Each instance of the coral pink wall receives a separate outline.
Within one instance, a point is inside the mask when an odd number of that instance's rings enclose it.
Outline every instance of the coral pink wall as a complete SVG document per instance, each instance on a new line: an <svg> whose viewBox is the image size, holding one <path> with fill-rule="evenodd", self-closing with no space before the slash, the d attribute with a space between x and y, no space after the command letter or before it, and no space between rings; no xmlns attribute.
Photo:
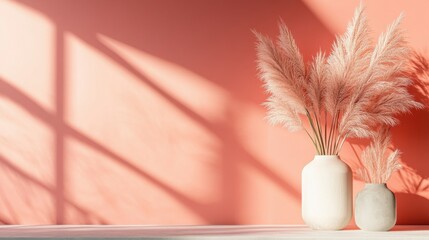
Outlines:
<svg viewBox="0 0 429 240"><path fill-rule="evenodd" d="M264 120L264 110L261 105L265 98L261 83L256 76L254 38L250 30L254 29L274 36L279 18L283 18L290 28L307 59L319 49L329 50L335 35L343 31L359 1L311 1L222 0L212 1L188 0L96 1L71 0L53 1L18 0L0 1L0 221L6 224L102 223L109 224L301 224L300 209L300 170L313 157L314 151L304 133L290 133L278 127L269 126ZM394 144L404 152L403 161L406 167L388 183L398 194L398 222L404 224L429 224L429 140L429 111L423 110L402 118L403 124L394 130ZM411 44L420 51L427 48L429 16L425 11L429 8L428 1L366 1L370 22L377 34L402 10L407 14L404 24L408 31ZM362 142L353 141L345 147L342 158L356 167L356 154L362 149ZM364 185L355 180L355 193Z"/></svg>

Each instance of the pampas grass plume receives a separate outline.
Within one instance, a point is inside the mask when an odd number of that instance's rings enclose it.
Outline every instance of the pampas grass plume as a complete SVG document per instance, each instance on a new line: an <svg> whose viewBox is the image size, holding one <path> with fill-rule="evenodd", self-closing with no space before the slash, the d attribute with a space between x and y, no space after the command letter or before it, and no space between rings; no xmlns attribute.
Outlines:
<svg viewBox="0 0 429 240"><path fill-rule="evenodd" d="M403 16L401 15L382 33L376 43L372 40L364 8L362 3L356 10L344 34L337 37L328 56L320 51L309 64L305 63L291 32L283 22L279 22L279 34L276 41L257 32L253 32L257 38L257 60L260 77L269 96L265 105L268 111L267 117L270 123L283 125L292 131L304 129L314 145L318 154L325 155L338 154L346 140L353 137L364 138L375 138L378 130L382 126L392 127L399 123L397 118L398 114L410 112L412 108L423 108L422 104L415 101L407 89L410 83L407 62L410 52L403 31L400 26Z"/></svg>
<svg viewBox="0 0 429 240"><path fill-rule="evenodd" d="M400 151L397 149L388 154L388 150L390 143L390 134L388 128L383 128L374 138L372 143L362 152L361 159L363 166L356 171L357 176L361 179L368 183L378 183L376 184L386 183L389 179L391 177L392 173L401 168L401 166L398 160L400 156Z"/></svg>

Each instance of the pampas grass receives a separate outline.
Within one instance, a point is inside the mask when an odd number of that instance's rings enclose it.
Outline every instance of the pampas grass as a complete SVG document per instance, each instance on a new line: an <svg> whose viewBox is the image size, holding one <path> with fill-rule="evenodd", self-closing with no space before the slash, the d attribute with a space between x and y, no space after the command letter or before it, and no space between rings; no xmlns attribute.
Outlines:
<svg viewBox="0 0 429 240"><path fill-rule="evenodd" d="M388 128L383 128L376 134L374 138L372 143L362 152L361 159L363 165L362 168L357 169L356 173L358 177L368 183L386 183L391 176L393 172L401 168L401 166L398 161L400 155L400 151L396 149L388 155L388 148L390 144L390 134Z"/></svg>
<svg viewBox="0 0 429 240"><path fill-rule="evenodd" d="M362 5L355 10L354 16L348 25L345 33L337 37L328 56L320 51L309 64L305 64L302 56L291 33L283 22L279 22L279 37L275 42L268 37L256 32L257 41L257 59L260 76L269 95L268 100L265 104L268 110L268 120L274 124L280 124L292 131L304 129L314 145L318 154L323 155L337 155L341 149L346 139L354 137L364 138L376 136L376 130L381 126L394 126L398 123L397 114L409 112L413 108L419 108L423 106L414 100L407 90L410 81L407 77L407 59L410 53L403 32L400 27L402 15L395 20L379 38L375 45L371 37L364 9Z"/></svg>

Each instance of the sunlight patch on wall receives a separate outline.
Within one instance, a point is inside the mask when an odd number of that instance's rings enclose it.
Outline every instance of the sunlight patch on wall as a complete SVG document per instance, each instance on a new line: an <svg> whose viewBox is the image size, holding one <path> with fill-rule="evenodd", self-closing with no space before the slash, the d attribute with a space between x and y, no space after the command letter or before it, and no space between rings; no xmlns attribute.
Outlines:
<svg viewBox="0 0 429 240"><path fill-rule="evenodd" d="M53 139L53 130L51 121L54 117L52 111L54 107L53 85L55 70L54 58L55 50L55 26L50 21L40 14L26 7L12 1L0 1L0 8L0 103L0 193L0 208L3 209L0 219L4 223L27 224L46 224L51 223L55 220L54 205L55 196L54 191L54 167L55 161L52 154L54 144Z"/></svg>
<svg viewBox="0 0 429 240"><path fill-rule="evenodd" d="M204 118L210 121L220 121L223 117L229 96L227 92L215 84L191 71L180 66L166 61L108 37L98 33L98 39L107 46L119 54L148 78L153 81L166 92L179 101L183 103L193 111L199 113Z"/></svg>
<svg viewBox="0 0 429 240"><path fill-rule="evenodd" d="M429 22L420 16L425 16L428 6L428 2L425 0L416 0L411 3L406 1L398 1L380 0L378 1L362 1L365 6L370 24L375 37L386 29L389 24L402 12L404 15L403 26L406 31L410 43L418 50L424 50L428 48L427 40L429 37L429 31L422 31L421 29L428 26ZM349 1L338 1L334 4L329 0L304 0L304 2L318 17L333 33L337 34L345 31L348 20L353 14L353 9L358 6L361 1L357 0Z"/></svg>
<svg viewBox="0 0 429 240"><path fill-rule="evenodd" d="M55 64L54 60L56 48L54 36L55 32L55 27L51 21L36 11L12 1L0 1L0 14L1 18L0 25L0 76L11 84L17 87L36 102L48 110L53 110L54 104L53 86L55 70Z"/></svg>
<svg viewBox="0 0 429 240"><path fill-rule="evenodd" d="M79 179L88 179L96 173L92 171L82 171L82 169L98 169L98 175L124 176L114 178L122 184L113 184L101 189L107 195L119 192L134 202L153 200L159 191L164 191L162 187L156 190L157 181L198 203L209 204L217 201L219 194L218 177L213 170L218 164L218 157L219 140L206 123L200 123L207 118L216 121L209 115L217 111L216 116L222 117L222 103L223 95L204 88L203 80L188 72L165 62L156 61L139 51L133 54L146 58L128 59L126 54L118 50L119 55L138 68L150 66L152 70L164 70L158 75L152 75L147 78L137 75L121 64L110 58L101 50L69 33L66 37L67 74L69 91L67 122L75 130L91 139L92 143L81 141L71 144L67 157L70 159L70 175L74 193L70 193L76 201L82 202L77 193L97 188L97 184L105 185L111 179L100 177L101 181L81 184ZM169 74L175 78L170 82L173 88L161 95L153 89L153 85L146 85L149 81L158 84L160 80L167 80L162 73ZM170 199L162 203L166 206L183 206L170 193ZM85 207L92 208L99 204L107 204L101 195ZM98 145L122 158L116 159L93 146ZM135 204L133 211L140 212L143 205ZM203 103L207 103L207 115L203 110L196 112L197 108L203 109ZM201 95L192 97L188 88ZM195 179L205 179L203 184ZM85 172L90 175L77 177ZM143 195L134 193L140 189ZM149 180L150 175L158 181ZM134 177L124 178L131 173ZM198 99L204 97L209 101ZM190 211L190 218L194 214Z"/></svg>

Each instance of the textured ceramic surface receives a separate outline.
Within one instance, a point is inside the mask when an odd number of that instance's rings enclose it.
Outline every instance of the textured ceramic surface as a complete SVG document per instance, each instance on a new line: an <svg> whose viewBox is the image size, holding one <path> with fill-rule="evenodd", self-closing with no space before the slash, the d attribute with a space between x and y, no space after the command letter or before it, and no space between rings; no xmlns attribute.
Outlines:
<svg viewBox="0 0 429 240"><path fill-rule="evenodd" d="M363 190L359 192L356 198L355 209L355 221L358 227L363 230L372 231L386 231L391 229L395 225L396 221L396 199L394 193L387 188L386 184L366 184Z"/></svg>
<svg viewBox="0 0 429 240"><path fill-rule="evenodd" d="M317 155L313 160L305 166L302 172L302 216L305 223L313 229L328 230L338 230L344 228L349 222L352 216L352 173L348 165L342 161L335 155L326 155L328 156Z"/></svg>

